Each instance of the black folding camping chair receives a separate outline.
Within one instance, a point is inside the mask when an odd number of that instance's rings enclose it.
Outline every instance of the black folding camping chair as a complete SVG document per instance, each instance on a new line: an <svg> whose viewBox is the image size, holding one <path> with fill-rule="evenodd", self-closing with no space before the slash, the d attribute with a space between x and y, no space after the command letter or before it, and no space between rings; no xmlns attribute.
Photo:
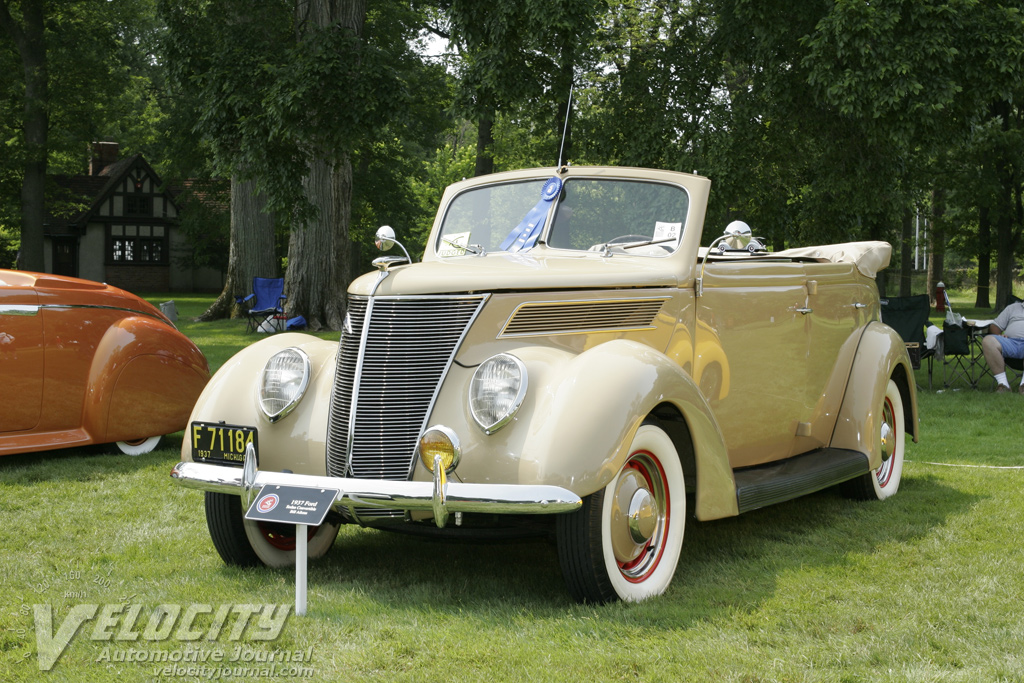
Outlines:
<svg viewBox="0 0 1024 683"><path fill-rule="evenodd" d="M935 350L926 348L925 339L925 330L928 324L930 309L929 295L922 294L905 297L890 297L880 300L880 306L882 322L894 329L904 341L914 369L919 369L923 360L927 360L928 382L929 390L932 386L933 362Z"/></svg>

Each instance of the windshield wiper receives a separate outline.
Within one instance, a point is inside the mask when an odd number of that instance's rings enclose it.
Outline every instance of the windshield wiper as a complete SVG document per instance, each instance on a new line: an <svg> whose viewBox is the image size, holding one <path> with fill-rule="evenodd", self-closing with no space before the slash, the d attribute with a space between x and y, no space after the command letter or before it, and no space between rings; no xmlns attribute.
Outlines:
<svg viewBox="0 0 1024 683"><path fill-rule="evenodd" d="M467 244L465 245L457 243L442 236L442 241L458 249L462 249L476 255L486 255L485 249L480 245L475 245Z"/></svg>
<svg viewBox="0 0 1024 683"><path fill-rule="evenodd" d="M616 244L615 246L619 246L623 249L662 244L668 242L672 242L678 239L675 237L656 240L652 240L640 242L636 242ZM614 240L603 244L602 256L609 257L615 252L610 251Z"/></svg>

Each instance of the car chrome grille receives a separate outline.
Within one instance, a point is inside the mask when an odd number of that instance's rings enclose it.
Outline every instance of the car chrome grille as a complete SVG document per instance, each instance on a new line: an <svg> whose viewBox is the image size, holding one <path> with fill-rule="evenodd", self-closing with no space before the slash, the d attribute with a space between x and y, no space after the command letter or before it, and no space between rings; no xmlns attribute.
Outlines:
<svg viewBox="0 0 1024 683"><path fill-rule="evenodd" d="M407 480L412 472L417 441L443 378L465 333L485 301L485 296L418 297L350 297L345 327L340 343L327 438L327 465L330 476L370 479ZM359 517L391 516L393 511L365 509L357 512Z"/></svg>

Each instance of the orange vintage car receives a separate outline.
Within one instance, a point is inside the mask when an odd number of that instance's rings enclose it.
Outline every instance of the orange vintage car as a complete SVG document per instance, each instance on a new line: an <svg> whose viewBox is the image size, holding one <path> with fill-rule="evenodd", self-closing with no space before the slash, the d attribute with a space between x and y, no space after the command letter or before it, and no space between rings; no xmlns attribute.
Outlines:
<svg viewBox="0 0 1024 683"><path fill-rule="evenodd" d="M0 455L103 443L116 443L122 452L133 456L153 450L162 436L182 429L210 374L205 356L157 308L133 294L96 282L41 273L0 270L0 377L6 399L0 414Z"/></svg>

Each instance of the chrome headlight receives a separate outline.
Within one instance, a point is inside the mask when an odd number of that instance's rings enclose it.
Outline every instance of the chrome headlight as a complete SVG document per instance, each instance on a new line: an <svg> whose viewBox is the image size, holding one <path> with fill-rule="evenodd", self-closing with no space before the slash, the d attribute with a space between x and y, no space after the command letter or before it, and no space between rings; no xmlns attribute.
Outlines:
<svg viewBox="0 0 1024 683"><path fill-rule="evenodd" d="M311 372L311 364L307 354L297 348L288 348L277 353L269 359L262 372L257 390L257 397L260 408L271 422L276 422L291 412L303 396L308 385Z"/></svg>
<svg viewBox="0 0 1024 683"><path fill-rule="evenodd" d="M493 356L480 365L475 372L471 381L469 393L469 404L474 419L486 434L492 434L508 423L515 416L525 397L528 383L525 365L516 357L504 353Z"/></svg>

